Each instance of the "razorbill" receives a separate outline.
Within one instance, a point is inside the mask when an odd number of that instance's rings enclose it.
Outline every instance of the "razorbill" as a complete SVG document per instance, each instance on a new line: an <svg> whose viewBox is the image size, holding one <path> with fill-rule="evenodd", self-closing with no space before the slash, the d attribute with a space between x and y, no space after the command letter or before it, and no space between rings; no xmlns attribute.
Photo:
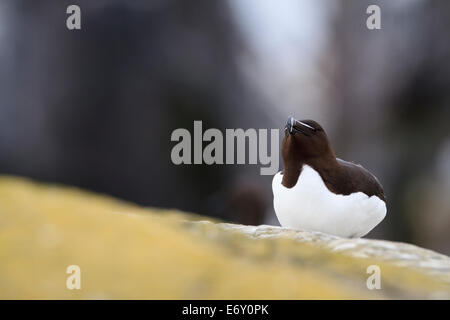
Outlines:
<svg viewBox="0 0 450 320"><path fill-rule="evenodd" d="M386 206L384 192L376 177L362 166L336 158L325 132L317 122L310 120L299 121L289 116L285 129L285 136L282 143L282 156L285 169L275 175L272 182L275 212L281 226L296 229L318 231L338 236L351 238L364 236L383 220L386 214Z"/></svg>

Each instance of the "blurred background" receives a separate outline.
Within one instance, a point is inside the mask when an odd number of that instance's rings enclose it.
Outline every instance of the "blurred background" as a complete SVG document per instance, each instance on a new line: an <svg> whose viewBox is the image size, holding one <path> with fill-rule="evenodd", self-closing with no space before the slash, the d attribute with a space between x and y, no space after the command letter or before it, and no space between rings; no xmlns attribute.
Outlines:
<svg viewBox="0 0 450 320"><path fill-rule="evenodd" d="M450 255L450 2L443 0L348 1L304 0L263 1L253 0L196 1L166 0L142 1L110 0L82 1L40 0L0 0L0 173L27 176L41 181L62 183L116 196L142 205L180 209L244 224L278 224L272 208L271 176L259 176L260 165L177 166L171 163L170 152L175 143L170 141L171 132L178 127L193 131L193 120L203 120L203 128L282 128L289 114L301 119L315 119L325 127L338 157L360 163L375 174L384 186L388 208L387 218L367 237L409 242ZM69 31L66 27L66 7L72 4L80 5L82 31ZM371 3L381 6L381 30L368 30L366 9Z"/></svg>

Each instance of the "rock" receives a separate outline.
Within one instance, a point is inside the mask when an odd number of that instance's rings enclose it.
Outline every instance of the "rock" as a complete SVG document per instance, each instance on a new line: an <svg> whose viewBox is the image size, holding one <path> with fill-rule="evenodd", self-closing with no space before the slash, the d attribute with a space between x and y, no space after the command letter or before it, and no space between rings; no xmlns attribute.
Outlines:
<svg viewBox="0 0 450 320"><path fill-rule="evenodd" d="M345 239L314 232L298 231L269 226L247 226L205 221L203 217L171 210L144 208L109 197L62 186L38 184L22 178L0 176L0 298L5 299L215 299L331 299L450 298L450 257L407 244L365 239ZM66 270L69 265L78 265L81 270L81 290L69 290L66 286ZM370 275L366 271L369 265L379 265L381 272L381 289L369 290L365 284Z"/></svg>

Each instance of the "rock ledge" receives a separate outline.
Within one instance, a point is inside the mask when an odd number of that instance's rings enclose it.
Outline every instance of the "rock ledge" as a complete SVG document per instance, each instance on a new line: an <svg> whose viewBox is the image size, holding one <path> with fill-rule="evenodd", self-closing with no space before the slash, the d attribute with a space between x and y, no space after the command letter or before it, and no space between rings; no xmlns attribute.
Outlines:
<svg viewBox="0 0 450 320"><path fill-rule="evenodd" d="M0 176L0 284L0 299L254 299L342 299L425 298L450 299L450 257L408 244L366 239L343 239L315 232L298 231L270 226L247 226L201 220L206 218L176 211L144 208L109 197L62 186L39 184L23 178ZM66 288L67 266L76 264L81 268L81 290L70 290ZM366 287L367 267L374 264L380 267L382 289L370 290Z"/></svg>

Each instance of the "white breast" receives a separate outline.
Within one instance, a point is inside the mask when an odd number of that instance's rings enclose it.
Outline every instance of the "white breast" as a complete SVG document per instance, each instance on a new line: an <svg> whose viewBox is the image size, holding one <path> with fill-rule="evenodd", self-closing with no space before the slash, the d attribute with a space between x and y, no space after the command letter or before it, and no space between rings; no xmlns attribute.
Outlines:
<svg viewBox="0 0 450 320"><path fill-rule="evenodd" d="M272 186L274 197L274 209L280 224L284 227L322 232L343 237L361 237L365 235L384 219L386 212L386 203L376 196L368 196L362 192L358 192L347 195L338 195L332 192L327 188L319 174L311 166L304 165L296 185L291 188L287 188L282 185L282 172L277 173L273 179Z"/></svg>

